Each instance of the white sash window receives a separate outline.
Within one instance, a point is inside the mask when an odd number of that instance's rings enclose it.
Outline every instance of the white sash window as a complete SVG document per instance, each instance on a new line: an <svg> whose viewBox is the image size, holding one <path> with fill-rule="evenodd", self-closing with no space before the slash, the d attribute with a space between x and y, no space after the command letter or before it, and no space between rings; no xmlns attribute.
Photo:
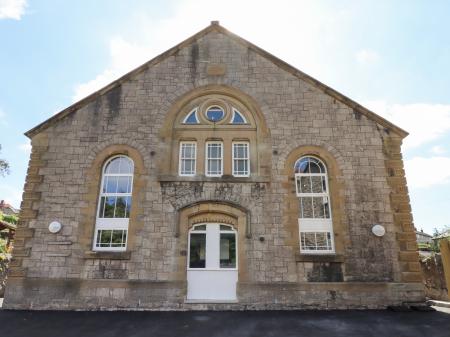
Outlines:
<svg viewBox="0 0 450 337"><path fill-rule="evenodd" d="M328 182L326 167L320 160L314 157L308 156L299 159L295 164L295 173L296 193L300 203L299 232L301 253L307 254L334 253L334 245Z"/></svg>
<svg viewBox="0 0 450 337"><path fill-rule="evenodd" d="M205 155L206 162L206 176L220 177L223 173L223 142L206 142L206 157Z"/></svg>
<svg viewBox="0 0 450 337"><path fill-rule="evenodd" d="M126 249L130 211L132 202L132 191L134 167L133 161L129 158L125 156L116 156L107 161L102 172L102 180L97 213L93 249L96 250L121 251L127 250Z"/></svg>
<svg viewBox="0 0 450 337"><path fill-rule="evenodd" d="M249 142L233 142L232 147L232 168L233 176L242 177L246 177L250 176L250 165L249 146Z"/></svg>
<svg viewBox="0 0 450 337"><path fill-rule="evenodd" d="M179 163L179 176L195 176L196 172L196 142L180 142Z"/></svg>

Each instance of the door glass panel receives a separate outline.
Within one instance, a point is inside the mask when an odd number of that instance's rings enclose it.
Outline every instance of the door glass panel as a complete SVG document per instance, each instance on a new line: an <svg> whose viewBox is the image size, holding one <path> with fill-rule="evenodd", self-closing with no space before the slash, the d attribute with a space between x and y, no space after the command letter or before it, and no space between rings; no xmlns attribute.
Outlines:
<svg viewBox="0 0 450 337"><path fill-rule="evenodd" d="M220 230L223 231L230 231L234 229L230 226L226 225L220 225Z"/></svg>
<svg viewBox="0 0 450 337"><path fill-rule="evenodd" d="M220 233L220 268L236 268L236 237L234 233Z"/></svg>
<svg viewBox="0 0 450 337"><path fill-rule="evenodd" d="M194 227L193 231L205 231L206 229L206 225L198 225Z"/></svg>
<svg viewBox="0 0 450 337"><path fill-rule="evenodd" d="M189 264L189 268L205 268L206 254L206 233L190 233L190 249Z"/></svg>

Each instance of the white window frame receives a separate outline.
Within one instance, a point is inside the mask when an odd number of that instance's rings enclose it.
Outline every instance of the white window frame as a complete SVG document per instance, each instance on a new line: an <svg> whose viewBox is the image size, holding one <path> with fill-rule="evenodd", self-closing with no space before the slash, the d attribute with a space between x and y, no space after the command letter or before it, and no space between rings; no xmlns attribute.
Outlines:
<svg viewBox="0 0 450 337"><path fill-rule="evenodd" d="M179 176L194 176L196 175L197 157L197 142L195 141L181 141L179 147ZM183 160L194 160L194 169L193 173L183 173L182 169L183 167ZM194 157L192 158L184 158L182 155L183 151L183 145L193 145L194 147Z"/></svg>
<svg viewBox="0 0 450 337"><path fill-rule="evenodd" d="M223 142L221 141L209 141L205 143L205 175L209 177L221 177L223 174L223 167L224 149ZM209 145L213 145L211 144L220 144L221 152L221 157L219 158L209 158L208 155L208 151ZM209 171L208 160L215 160L220 159L220 173L218 174L210 174Z"/></svg>
<svg viewBox="0 0 450 337"><path fill-rule="evenodd" d="M334 234L332 220L332 215L330 194L328 176L326 167L323 161L316 157L308 155L307 156L303 156L296 161L294 165L294 171L298 162L305 158L313 158L319 161L322 165L325 171L321 173L295 173L295 180L296 194L299 199L300 207L300 216L298 220L299 230L299 239L300 253L303 254L324 255L335 254ZM328 218L303 218L303 206L301 203L301 197L321 197L327 199L329 216ZM321 250L303 249L302 244L302 233L330 233L331 245L331 249L325 250ZM298 190L299 185L298 181L304 176L309 177L318 176L324 178L326 191L319 193L304 193ZM313 211L314 213L314 206Z"/></svg>
<svg viewBox="0 0 450 337"><path fill-rule="evenodd" d="M248 141L235 141L237 142L232 142L232 175L236 177L249 177L251 169L250 168L250 145ZM247 161L247 169L248 169L246 174L240 174L235 172L235 160ZM235 158L235 145L246 145L247 149L247 157L245 158Z"/></svg>
<svg viewBox="0 0 450 337"><path fill-rule="evenodd" d="M108 218L100 217L99 215L101 207L101 203L102 197L114 196L129 197L132 199L131 204L133 203L132 190L133 192L134 169L134 163L132 159L124 155L117 155L108 159L103 166L102 170L101 183L98 200L98 204L96 212L96 219L93 246L93 251L126 251L129 237L129 214L127 218ZM98 230L122 230L126 231L126 239L124 247L101 247L97 246ZM107 193L102 191L106 180L105 178L110 176L118 177L122 176L131 177L130 186L130 193ZM109 173L105 173L106 168L110 162L119 157L127 158L133 164L133 171L131 174Z"/></svg>

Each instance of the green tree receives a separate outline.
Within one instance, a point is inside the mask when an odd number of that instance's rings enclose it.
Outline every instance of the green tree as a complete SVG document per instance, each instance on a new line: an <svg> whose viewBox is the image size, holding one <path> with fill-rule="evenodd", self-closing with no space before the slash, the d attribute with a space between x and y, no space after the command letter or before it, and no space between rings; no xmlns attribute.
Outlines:
<svg viewBox="0 0 450 337"><path fill-rule="evenodd" d="M10 168L9 163L5 160L0 158L0 175L3 176L6 174L9 174L9 170ZM0 153L1 151L1 144L0 146Z"/></svg>

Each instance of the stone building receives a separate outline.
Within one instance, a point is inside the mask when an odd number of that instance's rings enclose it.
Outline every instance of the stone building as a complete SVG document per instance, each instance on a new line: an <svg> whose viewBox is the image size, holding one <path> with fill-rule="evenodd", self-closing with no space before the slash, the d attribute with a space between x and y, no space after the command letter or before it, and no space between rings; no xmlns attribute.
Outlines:
<svg viewBox="0 0 450 337"><path fill-rule="evenodd" d="M144 309L204 309L378 308L424 299L414 230L400 147L406 132L355 102L213 22L210 26L107 86L64 110L26 133L33 143L4 305L8 308L59 309L90 309L113 308Z"/></svg>

